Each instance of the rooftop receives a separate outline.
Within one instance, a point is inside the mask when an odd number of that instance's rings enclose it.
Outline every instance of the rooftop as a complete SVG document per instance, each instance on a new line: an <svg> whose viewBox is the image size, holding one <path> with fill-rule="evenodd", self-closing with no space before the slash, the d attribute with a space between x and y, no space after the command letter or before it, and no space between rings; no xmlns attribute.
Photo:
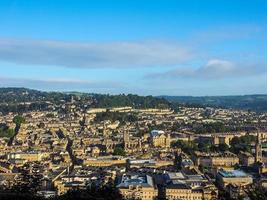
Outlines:
<svg viewBox="0 0 267 200"><path fill-rule="evenodd" d="M244 172L240 170L237 170L227 171L222 170L218 172L221 176L226 177L245 177L250 176Z"/></svg>
<svg viewBox="0 0 267 200"><path fill-rule="evenodd" d="M125 187L129 187L130 185L146 187L153 187L153 181L151 176L145 175L139 175L137 174L133 175L127 174L123 174L125 175L122 175L120 182L117 186L117 187L121 188Z"/></svg>
<svg viewBox="0 0 267 200"><path fill-rule="evenodd" d="M161 134L164 134L164 131L160 130L152 130L151 132L151 136L154 137L155 137Z"/></svg>
<svg viewBox="0 0 267 200"><path fill-rule="evenodd" d="M175 172L177 173L171 172L169 172L168 175L170 179L174 180L175 179L179 179L180 180L185 179L185 176L180 172Z"/></svg>

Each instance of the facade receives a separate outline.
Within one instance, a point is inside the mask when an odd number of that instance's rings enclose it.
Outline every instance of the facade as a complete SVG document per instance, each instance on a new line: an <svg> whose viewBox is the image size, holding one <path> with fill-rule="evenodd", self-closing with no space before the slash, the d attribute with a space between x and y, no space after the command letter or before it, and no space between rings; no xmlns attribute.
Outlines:
<svg viewBox="0 0 267 200"><path fill-rule="evenodd" d="M8 159L21 159L29 161L40 161L43 159L41 158L47 157L47 154L43 153L35 152L25 153L27 152L19 152L17 153L12 153L8 154Z"/></svg>
<svg viewBox="0 0 267 200"><path fill-rule="evenodd" d="M218 174L217 172L216 180L218 184L221 188L225 188L229 185L235 185L233 186L243 187L249 185L253 183L253 178L244 172L239 170L235 170L229 171L219 170Z"/></svg>
<svg viewBox="0 0 267 200"><path fill-rule="evenodd" d="M230 152L218 153L205 153L197 151L195 151L193 156L193 160L195 164L195 165L199 165L211 167L232 167L239 163L239 158L234 154Z"/></svg>
<svg viewBox="0 0 267 200"><path fill-rule="evenodd" d="M141 151L142 149L141 139L140 138L136 138L132 137L130 138L129 132L127 129L126 132L125 130L123 134L124 150L127 152L132 152Z"/></svg>
<svg viewBox="0 0 267 200"><path fill-rule="evenodd" d="M86 187L86 186L85 182L75 181L71 182L61 182L57 183L56 188L57 186L57 193L58 195L62 195L66 193L71 190L76 189L85 189Z"/></svg>
<svg viewBox="0 0 267 200"><path fill-rule="evenodd" d="M255 163L260 162L261 164L262 160L262 148L261 139L261 135L258 131L257 136L257 140L255 148Z"/></svg>
<svg viewBox="0 0 267 200"><path fill-rule="evenodd" d="M218 135L214 135L212 138L212 143L215 145L223 144L227 144L229 146L231 141L234 137L236 135L227 135L225 134L220 136Z"/></svg>
<svg viewBox="0 0 267 200"><path fill-rule="evenodd" d="M203 194L202 190L195 189L195 190L183 184L173 184L175 185L168 186L166 189L166 199L171 200L178 200L182 199L189 200L202 200L203 198Z"/></svg>
<svg viewBox="0 0 267 200"><path fill-rule="evenodd" d="M238 156L239 158L240 165L245 166L252 166L254 164L255 160L254 156L251 154L247 152L240 152Z"/></svg>
<svg viewBox="0 0 267 200"><path fill-rule="evenodd" d="M158 168L167 166L174 165L174 161L172 160L163 160L147 159L132 159L127 160L127 167L128 169L135 168L135 169L140 168Z"/></svg>
<svg viewBox="0 0 267 200"><path fill-rule="evenodd" d="M123 174L120 179L119 184L116 186L119 190L124 198L127 199L154 200L158 195L158 190L155 186L152 177L148 175L137 175Z"/></svg>
<svg viewBox="0 0 267 200"><path fill-rule="evenodd" d="M106 156L108 157L103 157L93 158L87 159L83 161L83 164L87 166L98 167L107 167L116 166L125 165L126 163L126 159L122 159L114 157Z"/></svg>
<svg viewBox="0 0 267 200"><path fill-rule="evenodd" d="M171 135L164 132L165 131L158 130L154 130L152 131L151 132L151 138L152 146L154 147L169 148L170 146L171 141L170 136Z"/></svg>
<svg viewBox="0 0 267 200"><path fill-rule="evenodd" d="M206 200L217 199L218 195L218 192L216 187L200 174L193 174L189 175L181 172L179 173L169 173L168 175L170 179L170 183L166 186L165 193L166 199L171 200L200 200L204 199Z"/></svg>

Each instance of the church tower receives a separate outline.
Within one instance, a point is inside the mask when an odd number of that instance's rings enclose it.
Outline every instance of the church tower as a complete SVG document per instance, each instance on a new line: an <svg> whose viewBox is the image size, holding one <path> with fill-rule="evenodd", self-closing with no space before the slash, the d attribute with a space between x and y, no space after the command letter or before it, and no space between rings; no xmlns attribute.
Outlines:
<svg viewBox="0 0 267 200"><path fill-rule="evenodd" d="M124 130L123 136L124 148L126 151L128 148L130 139L129 138L129 134L128 130Z"/></svg>
<svg viewBox="0 0 267 200"><path fill-rule="evenodd" d="M261 139L261 135L258 130L257 135L257 139L255 147L255 163L260 162L262 162L262 148Z"/></svg>

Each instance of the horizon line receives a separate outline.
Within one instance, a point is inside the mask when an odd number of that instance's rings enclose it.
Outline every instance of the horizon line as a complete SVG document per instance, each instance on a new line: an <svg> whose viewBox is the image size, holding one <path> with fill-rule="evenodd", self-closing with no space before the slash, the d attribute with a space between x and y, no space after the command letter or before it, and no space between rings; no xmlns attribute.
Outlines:
<svg viewBox="0 0 267 200"><path fill-rule="evenodd" d="M265 95L264 93L258 94L241 94L223 95L170 95L166 94L158 95L142 95L134 93L105 93L87 92L75 90L65 90L67 91L59 90L54 90L42 89L38 89L26 87L0 87L0 89L25 89L51 93L53 92L64 93L76 93L87 94L91 94L110 95L133 95L142 96L163 97L191 97L195 98L202 97L229 97L248 96L267 96L267 92Z"/></svg>

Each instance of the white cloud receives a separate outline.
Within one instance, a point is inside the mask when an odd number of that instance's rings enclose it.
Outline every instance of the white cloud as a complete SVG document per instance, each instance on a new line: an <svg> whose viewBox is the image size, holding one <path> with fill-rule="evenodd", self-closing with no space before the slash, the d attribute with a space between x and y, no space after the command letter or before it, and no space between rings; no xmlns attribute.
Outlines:
<svg viewBox="0 0 267 200"><path fill-rule="evenodd" d="M86 81L82 80L62 79L36 79L22 78L0 77L0 87L26 87L35 89L52 90L79 90L100 89L109 89L120 88L121 84L117 82L107 81Z"/></svg>
<svg viewBox="0 0 267 200"><path fill-rule="evenodd" d="M235 25L219 26L215 26L205 30L195 32L192 39L196 39L203 42L211 42L225 40L245 39L250 38L257 37L260 32L264 31L265 23L264 25L252 24L233 24Z"/></svg>
<svg viewBox="0 0 267 200"><path fill-rule="evenodd" d="M145 77L156 78L188 78L209 79L219 79L237 77L245 77L263 74L267 73L267 69L265 65L255 64L247 64L235 63L230 61L218 59L211 59L204 65L200 67L195 69L191 68L180 68L173 70L161 73L150 74Z"/></svg>
<svg viewBox="0 0 267 200"><path fill-rule="evenodd" d="M238 71L239 70L237 66L233 63L229 61L216 59L212 59L207 62L206 65L203 66L194 71L193 72L192 76L208 77L213 78L211 77L218 78L227 76L231 76L235 75L236 71Z"/></svg>
<svg viewBox="0 0 267 200"><path fill-rule="evenodd" d="M175 43L157 42L158 41L150 42L121 42L99 43L86 43L70 42L56 41L34 40L20 40L0 39L0 60L19 64L42 65L47 65L68 67L77 68L116 68L139 67L164 66L171 66L182 62L190 58L190 53L183 47Z"/></svg>

